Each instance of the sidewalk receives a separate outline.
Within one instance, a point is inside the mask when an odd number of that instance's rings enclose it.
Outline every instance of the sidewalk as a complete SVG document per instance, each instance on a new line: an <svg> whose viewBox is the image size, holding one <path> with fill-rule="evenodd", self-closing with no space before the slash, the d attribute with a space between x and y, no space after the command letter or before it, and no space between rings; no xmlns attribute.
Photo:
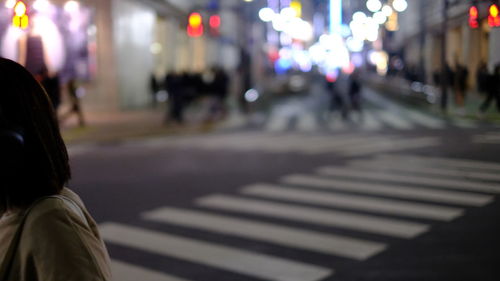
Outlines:
<svg viewBox="0 0 500 281"><path fill-rule="evenodd" d="M177 125L173 124L165 125L164 122L165 111L158 109L146 109L142 110L108 112L85 112L86 126L82 128L78 126L76 116L72 118L60 126L64 140L67 144L96 143L111 143L126 139L135 139L153 136L176 135L198 134L210 132L214 130L216 126L212 123L193 122L192 120L187 120L185 125Z"/></svg>
<svg viewBox="0 0 500 281"><path fill-rule="evenodd" d="M427 85L417 85L425 90L421 92L415 91L408 81L394 77L367 76L365 80L368 86L380 93L387 96L392 99L398 100L404 103L408 103L430 112L441 117L452 119L463 119L473 121L480 121L481 123L496 124L500 124L500 113L497 109L494 101L489 108L484 114L480 114L479 108L485 97L475 92L471 91L467 94L464 108L457 107L454 102L454 92L448 91L448 109L445 114L440 107L440 89Z"/></svg>

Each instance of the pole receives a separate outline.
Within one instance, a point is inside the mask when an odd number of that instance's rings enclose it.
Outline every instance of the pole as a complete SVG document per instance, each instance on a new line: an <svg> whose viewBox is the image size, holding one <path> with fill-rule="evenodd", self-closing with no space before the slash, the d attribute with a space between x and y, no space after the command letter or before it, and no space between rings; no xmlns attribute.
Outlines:
<svg viewBox="0 0 500 281"><path fill-rule="evenodd" d="M446 43L447 35L448 13L447 13L449 5L449 0L444 0L443 15L442 27L441 36L441 61L442 65L441 72L441 109L443 112L447 112L448 94L448 90L447 90L449 82L449 73L446 59L446 55L447 41Z"/></svg>

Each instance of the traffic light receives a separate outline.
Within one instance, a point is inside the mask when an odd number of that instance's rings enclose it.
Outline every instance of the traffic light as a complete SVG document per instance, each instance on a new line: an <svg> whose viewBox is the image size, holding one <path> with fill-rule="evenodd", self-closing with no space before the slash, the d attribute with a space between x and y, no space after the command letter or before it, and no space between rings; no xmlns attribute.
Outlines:
<svg viewBox="0 0 500 281"><path fill-rule="evenodd" d="M209 21L210 30L210 34L213 36L219 36L220 34L221 18L219 15L215 14L215 15L210 16Z"/></svg>
<svg viewBox="0 0 500 281"><path fill-rule="evenodd" d="M479 27L478 15L479 15L477 6L471 6L469 9L469 26L474 29Z"/></svg>
<svg viewBox="0 0 500 281"><path fill-rule="evenodd" d="M500 20L499 9L498 5L494 4L492 4L489 8L488 23L490 27L499 27L500 25Z"/></svg>
<svg viewBox="0 0 500 281"><path fill-rule="evenodd" d="M200 13L194 12L189 15L188 21L187 32L188 36L193 37L199 37L203 35L204 30L202 17Z"/></svg>
<svg viewBox="0 0 500 281"><path fill-rule="evenodd" d="M22 1L18 1L15 5L13 11L14 9L14 14L12 20L12 22L13 26L18 28L25 29L28 27L29 23L29 18L27 14L27 8L26 4Z"/></svg>

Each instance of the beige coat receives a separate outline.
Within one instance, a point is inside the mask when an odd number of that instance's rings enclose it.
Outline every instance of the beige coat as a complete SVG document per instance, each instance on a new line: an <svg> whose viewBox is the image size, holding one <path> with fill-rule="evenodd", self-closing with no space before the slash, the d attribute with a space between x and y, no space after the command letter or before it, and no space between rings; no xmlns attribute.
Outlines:
<svg viewBox="0 0 500 281"><path fill-rule="evenodd" d="M56 198L45 199L37 204L29 214L25 223L18 250L15 256L12 268L9 274L9 280L16 281L107 281L112 280L109 265L109 258L103 242L99 234L96 224L77 195L68 189L64 189L62 194L77 203L82 210L88 222L88 227L78 215L60 199ZM0 218L0 264L4 261L7 250L11 241L22 218L22 213Z"/></svg>

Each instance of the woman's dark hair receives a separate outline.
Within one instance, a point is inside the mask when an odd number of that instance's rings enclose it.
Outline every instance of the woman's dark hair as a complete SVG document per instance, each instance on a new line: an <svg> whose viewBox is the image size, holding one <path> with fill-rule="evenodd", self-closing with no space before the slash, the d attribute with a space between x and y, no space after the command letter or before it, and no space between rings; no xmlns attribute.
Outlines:
<svg viewBox="0 0 500 281"><path fill-rule="evenodd" d="M68 154L63 140L60 133L56 115L48 96L42 87L26 69L17 63L0 57L0 130L10 132L16 132L23 138L22 147L18 151L9 148L4 142L0 142L0 153L5 154L0 156L0 214L10 208L25 208L40 197L58 194L70 178L71 174L69 165ZM10 160L3 157L14 153Z"/></svg>

